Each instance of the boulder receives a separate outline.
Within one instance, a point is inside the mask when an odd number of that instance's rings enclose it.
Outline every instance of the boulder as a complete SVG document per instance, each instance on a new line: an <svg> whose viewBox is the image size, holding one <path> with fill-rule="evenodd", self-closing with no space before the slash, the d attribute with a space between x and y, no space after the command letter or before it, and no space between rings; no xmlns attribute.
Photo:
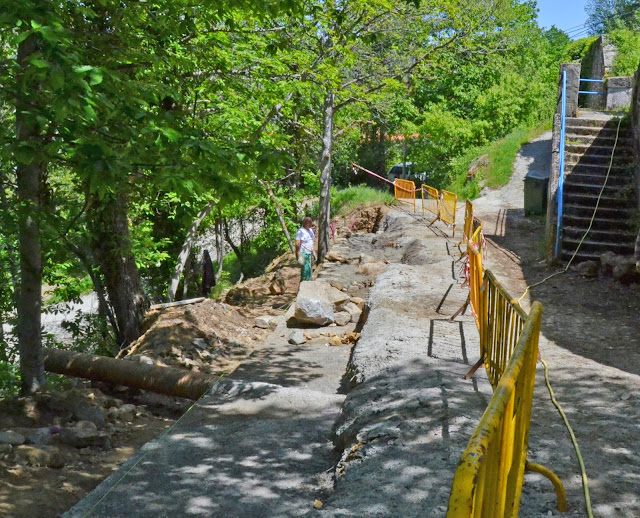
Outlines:
<svg viewBox="0 0 640 518"><path fill-rule="evenodd" d="M349 323L352 319L352 318L350 313L346 311L340 311L336 313L335 314L335 323L339 326L343 326Z"/></svg>
<svg viewBox="0 0 640 518"><path fill-rule="evenodd" d="M638 279L638 276L636 272L633 257L618 255L612 252L606 252L600 256L600 261L603 274L607 274L612 275L614 279L623 282L631 282Z"/></svg>
<svg viewBox="0 0 640 518"><path fill-rule="evenodd" d="M101 408L90 404L82 397L77 394L71 392L67 394L65 405L71 411L74 418L79 421L90 421L99 427L104 426L105 422L103 409Z"/></svg>
<svg viewBox="0 0 640 518"><path fill-rule="evenodd" d="M323 282L315 281L305 281L300 283L300 287L296 301L296 309L294 315L296 321L303 324L309 324L321 326L333 323L335 318L334 307L334 296L328 292L327 288L333 290L343 296L345 296L345 294Z"/></svg>
<svg viewBox="0 0 640 518"><path fill-rule="evenodd" d="M106 449L110 449L110 441L107 433L98 431L94 423L89 421L79 421L75 427L63 428L60 434L60 442L78 448L83 448L89 446L96 446Z"/></svg>
<svg viewBox="0 0 640 518"><path fill-rule="evenodd" d="M6 431L0 432L0 444L8 444L14 446L16 446L24 444L26 440L26 437L20 433L8 430Z"/></svg>
<svg viewBox="0 0 640 518"><path fill-rule="evenodd" d="M342 291L330 285L325 284L325 289L328 300L334 304L334 306L339 306L344 303L350 300L350 296Z"/></svg>
<svg viewBox="0 0 640 518"><path fill-rule="evenodd" d="M48 445L52 443L56 433L56 429L48 427L40 427L38 428L25 429L23 432L26 438L25 443L35 445Z"/></svg>

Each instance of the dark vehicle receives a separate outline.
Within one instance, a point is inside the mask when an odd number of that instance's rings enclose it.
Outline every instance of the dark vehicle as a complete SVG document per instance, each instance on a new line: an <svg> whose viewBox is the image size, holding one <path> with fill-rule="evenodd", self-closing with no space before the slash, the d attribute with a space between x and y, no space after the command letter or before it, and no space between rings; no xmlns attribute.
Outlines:
<svg viewBox="0 0 640 518"><path fill-rule="evenodd" d="M416 167L414 163L406 161L403 175L403 164L396 164L391 167L387 174L387 179L392 182L397 178L399 179L403 179L412 181L418 185L423 182L429 177L428 173L420 171L416 171Z"/></svg>

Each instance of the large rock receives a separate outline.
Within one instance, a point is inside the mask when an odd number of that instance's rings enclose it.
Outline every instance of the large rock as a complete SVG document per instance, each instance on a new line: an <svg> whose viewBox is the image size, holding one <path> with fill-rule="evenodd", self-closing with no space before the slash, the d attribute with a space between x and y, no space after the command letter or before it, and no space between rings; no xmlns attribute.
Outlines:
<svg viewBox="0 0 640 518"><path fill-rule="evenodd" d="M79 421L74 428L62 428L60 435L60 442L78 448L83 448L89 446L93 446L100 447L104 449L110 449L110 441L107 433L99 431L93 422L87 421Z"/></svg>
<svg viewBox="0 0 640 518"><path fill-rule="evenodd" d="M8 444L14 446L25 444L26 438L23 434L9 430L7 431L0 432L0 444Z"/></svg>
<svg viewBox="0 0 640 518"><path fill-rule="evenodd" d="M300 287L296 301L296 308L294 316L295 320L302 324L308 324L322 326L335 322L335 314L334 309L335 305L342 303L349 298L346 294L332 287L328 283L317 281L305 281L300 284Z"/></svg>

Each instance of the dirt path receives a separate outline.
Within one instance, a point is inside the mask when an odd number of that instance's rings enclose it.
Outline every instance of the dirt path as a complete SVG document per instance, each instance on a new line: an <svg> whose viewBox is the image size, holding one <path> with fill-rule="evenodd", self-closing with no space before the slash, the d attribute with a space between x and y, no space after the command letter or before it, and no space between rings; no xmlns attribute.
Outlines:
<svg viewBox="0 0 640 518"><path fill-rule="evenodd" d="M638 335L638 317L640 313L640 286L626 286L610 278L585 278L571 270L533 289L522 301L526 309L534 299L543 303L541 353L549 365L552 386L574 429L587 469L594 514L599 517L640 517L640 463L636 454L640 449L640 339ZM513 178L505 188L490 193L474 202L477 214L483 221L489 248L489 257L485 265L496 273L513 296L519 298L528 286L540 281L558 269L547 267L544 256L544 221L537 217L523 217L523 178L529 170L547 167L550 154L550 132L521 148L515 164ZM567 488L570 515L586 516L577 459L566 431L543 383L543 371L539 366L530 443L530 460L544 464L558 473ZM555 497L548 482L538 475L526 475L521 515L526 517L560 515L554 508Z"/></svg>

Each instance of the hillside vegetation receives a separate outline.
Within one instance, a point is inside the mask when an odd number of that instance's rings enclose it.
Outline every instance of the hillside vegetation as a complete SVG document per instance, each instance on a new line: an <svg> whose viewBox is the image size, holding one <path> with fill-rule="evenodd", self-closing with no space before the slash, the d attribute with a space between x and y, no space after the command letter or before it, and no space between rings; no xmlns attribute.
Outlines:
<svg viewBox="0 0 640 518"><path fill-rule="evenodd" d="M569 38L556 29L544 30L537 25L536 3L501 0L414 2L380 0L253 2L207 2L190 5L172 0L57 2L26 1L7 5L0 15L0 139L0 324L0 387L17 387L29 394L47 383L42 360L43 339L54 346L113 354L141 336L143 317L150 303L202 294L203 251L210 253L214 278L231 282L255 275L288 246L282 223L291 235L316 198L320 260L328 250L332 201L352 206L363 191L334 191L362 181L351 172L353 161L382 175L390 165L406 158L428 173L435 187L448 187L473 196L484 174L491 185L504 181L509 158L498 159L469 185L464 184L468 162L487 151L491 156L499 138L518 145L528 130L548 123L554 108L558 67L564 58ZM99 297L99 316L78 315L68 326L73 344L56 343L56 337L43 337L41 327L42 294L52 301L74 301L90 290Z"/></svg>

